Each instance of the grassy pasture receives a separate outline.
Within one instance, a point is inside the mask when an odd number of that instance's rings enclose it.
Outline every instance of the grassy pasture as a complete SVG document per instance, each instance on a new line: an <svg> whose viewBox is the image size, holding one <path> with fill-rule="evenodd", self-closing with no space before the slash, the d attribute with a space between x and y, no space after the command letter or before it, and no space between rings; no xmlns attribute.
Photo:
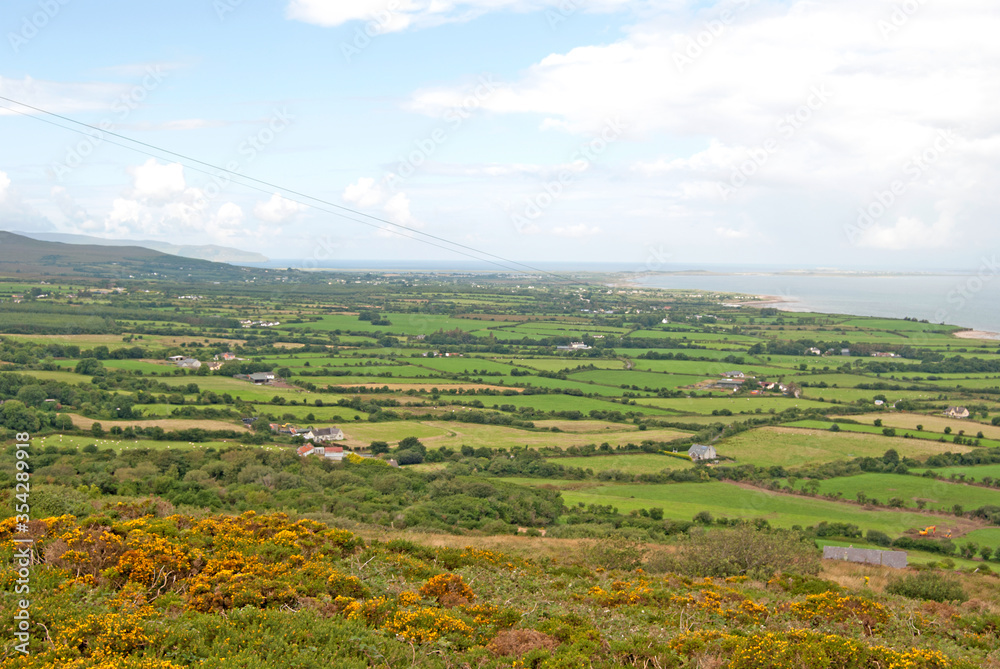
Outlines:
<svg viewBox="0 0 1000 669"><path fill-rule="evenodd" d="M439 330L456 330L469 331L494 327L502 323L485 319L455 318L443 315L400 313L381 314L393 324L387 326L373 325L368 321L360 321L356 315L339 314L322 316L317 322L282 324L282 329L298 330L309 329L322 332L335 330L377 333L401 333L410 335L431 334Z"/></svg>
<svg viewBox="0 0 1000 669"><path fill-rule="evenodd" d="M720 455L735 458L738 463L749 463L761 466L779 466L793 467L865 456L880 457L889 449L895 449L902 456L918 458L947 451L966 452L970 448L948 443L912 439L906 440L878 435L844 432L827 432L818 430L769 426L738 434L717 443L716 448Z"/></svg>
<svg viewBox="0 0 1000 669"><path fill-rule="evenodd" d="M116 451L122 451L143 449L156 450L187 449L205 449L212 448L217 449L230 448L241 445L235 441L178 442L174 441L162 441L142 439L134 440L121 440L109 438L96 438L92 436L66 435L52 435L33 440L33 446L40 449L47 446L81 448L93 443L98 449L102 450L110 448ZM253 447L265 450L286 450L291 448L287 445L265 444Z"/></svg>
<svg viewBox="0 0 1000 669"><path fill-rule="evenodd" d="M682 375L629 370L594 370L571 374L569 378L582 382L590 382L611 387L616 389L623 385L630 386L634 385L643 388L650 388L655 390L663 388L674 389L683 386L689 386L704 380L703 376L688 376Z"/></svg>
<svg viewBox="0 0 1000 669"><path fill-rule="evenodd" d="M985 528L970 532L962 537L962 544L968 541L974 542L980 546L988 546L995 550L1000 548L1000 528Z"/></svg>
<svg viewBox="0 0 1000 669"><path fill-rule="evenodd" d="M419 424L441 431L439 435L421 440L430 448L445 446L458 450L463 445L474 447L508 448L539 447L564 448L608 442L612 447L631 443L637 445L644 439L667 441L687 437L686 433L665 428L640 431L626 429L617 431L610 430L599 434L535 431L503 426L473 424L454 421L427 421Z"/></svg>
<svg viewBox="0 0 1000 669"><path fill-rule="evenodd" d="M684 413L703 414L710 414L714 410L720 410L727 409L736 414L744 412L753 413L759 408L761 413L767 413L772 409L779 412L792 407L803 409L814 407L824 407L828 404L807 400L784 397L741 396L737 397L727 396L684 398L645 398L640 400L642 404Z"/></svg>
<svg viewBox="0 0 1000 669"><path fill-rule="evenodd" d="M570 457L548 458L551 462L565 466L592 470L596 473L611 470L618 470L634 474L654 474L664 470L688 469L694 466L692 462L673 457L655 454L622 454L617 455L582 457Z"/></svg>
<svg viewBox="0 0 1000 669"><path fill-rule="evenodd" d="M928 440L946 443L951 443L955 435L947 435L926 431L907 430L899 429L897 433L897 438L904 438L908 436L914 439ZM883 427L878 427L871 425L840 424L841 431L872 434L883 434ZM825 421L807 420L803 420L785 424L789 427L798 427L822 430L829 430L832 424ZM987 439L979 439L979 447L1000 447L1000 441Z"/></svg>
<svg viewBox="0 0 1000 669"><path fill-rule="evenodd" d="M544 371L556 372L567 368L571 369L581 365L593 365L598 368L619 370L624 368L624 363L620 360L594 359L578 359L570 357L560 358L528 358L506 359L498 358L497 362Z"/></svg>
<svg viewBox="0 0 1000 669"><path fill-rule="evenodd" d="M862 400L872 401L875 395L882 394L886 395L890 404L902 399L906 399L918 401L929 401L935 399L939 393L935 391L890 391L864 390L849 388L818 388L811 387L802 389L804 398L817 399L822 398L828 401L851 402Z"/></svg>
<svg viewBox="0 0 1000 669"><path fill-rule="evenodd" d="M822 521L836 521L856 524L864 530L873 529L895 536L916 528L941 524L941 516L914 512L885 510L866 510L861 506L822 499L783 494L721 482L657 485L605 485L562 492L566 505L582 503L587 504L613 505L622 513L655 507L663 508L665 517L688 521L701 511L707 511L715 517L744 518L766 518L773 526L784 527L813 525ZM968 521L955 518L956 530L977 527Z"/></svg>
<svg viewBox="0 0 1000 669"><path fill-rule="evenodd" d="M732 371L740 371L749 376L767 375L772 376L787 374L788 370L778 367L751 361L743 363L708 361L676 360L656 360L634 359L634 366L635 370L699 376L705 378L721 378L724 373Z"/></svg>
<svg viewBox="0 0 1000 669"><path fill-rule="evenodd" d="M878 473L867 473L854 476L837 478L819 481L819 493L823 495L841 493L844 499L854 500L860 492L885 504L889 498L896 497L903 499L908 507L915 507L917 499L925 501L928 509L950 511L955 504L963 506L967 511L986 505L1000 505L1000 490L949 482L940 480L915 476ZM940 524L948 524L944 521Z"/></svg>
<svg viewBox="0 0 1000 669"><path fill-rule="evenodd" d="M467 357L456 358L452 357L436 357L430 358L411 359L411 365L427 368L432 373L443 373L470 374L475 370L482 372L501 372L505 377L510 375L512 366L481 358Z"/></svg>
<svg viewBox="0 0 1000 669"><path fill-rule="evenodd" d="M539 420L533 421L536 427L546 429L554 427L566 432L581 433L585 433L597 435L609 430L624 431L632 430L638 433L638 427L627 424L596 420L581 420L577 421L567 420Z"/></svg>
<svg viewBox="0 0 1000 669"><path fill-rule="evenodd" d="M643 405L628 405L595 398L577 397L561 394L520 395L504 396L492 398L493 403L500 405L507 404L530 407L542 411L579 411L586 415L592 410L607 411L631 412L640 413L647 416L662 416L671 415L671 412L659 408L646 406L647 399L642 399ZM480 398L488 406L487 398Z"/></svg>
<svg viewBox="0 0 1000 669"><path fill-rule="evenodd" d="M848 417L859 421L871 423L876 419L882 419L884 426L916 430L916 425L923 425L925 430L943 433L946 427L951 427L953 435L962 430L965 431L966 436L974 436L981 430L986 438L1000 440L1000 426L995 426L966 419L952 419L937 415L891 412L882 412Z"/></svg>
<svg viewBox="0 0 1000 669"><path fill-rule="evenodd" d="M986 465L964 466L957 466L931 469L938 475L950 478L952 475L959 476L964 475L967 480L981 482L985 477L1000 478L1000 464L990 464Z"/></svg>

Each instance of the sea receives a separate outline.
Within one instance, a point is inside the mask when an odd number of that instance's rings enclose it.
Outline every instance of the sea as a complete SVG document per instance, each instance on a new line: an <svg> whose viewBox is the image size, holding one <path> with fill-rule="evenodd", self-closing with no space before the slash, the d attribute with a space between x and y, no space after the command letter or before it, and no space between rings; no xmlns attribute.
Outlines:
<svg viewBox="0 0 1000 669"><path fill-rule="evenodd" d="M701 290L766 296L774 299L776 308L793 312L814 312L896 318L914 318L992 333L1000 340L1000 278L993 267L976 273L957 271L920 272L886 272L857 269L847 270L803 269L792 266L681 265L665 264L652 273L649 267L610 262L532 263L531 267L558 274L583 272L614 273L622 280L637 285L656 288ZM398 271L503 272L504 268L473 261L425 261L354 260L323 263L312 268L349 270ZM293 260L272 260L261 267L295 267L303 265ZM525 266L513 264L508 269L523 271Z"/></svg>
<svg viewBox="0 0 1000 669"><path fill-rule="evenodd" d="M646 275L637 277L634 284L664 289L693 289L724 292L733 292L772 297L776 300L774 306L782 310L796 312L812 312L898 318L908 317L959 326L992 333L1000 333L1000 281L991 276L959 273L921 274L831 273L781 272L777 273L678 273Z"/></svg>

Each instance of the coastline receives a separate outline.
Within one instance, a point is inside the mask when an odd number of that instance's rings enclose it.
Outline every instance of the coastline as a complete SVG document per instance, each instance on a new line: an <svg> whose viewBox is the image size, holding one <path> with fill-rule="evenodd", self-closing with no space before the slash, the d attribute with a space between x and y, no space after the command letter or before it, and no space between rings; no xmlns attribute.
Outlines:
<svg viewBox="0 0 1000 669"><path fill-rule="evenodd" d="M952 334L957 338L963 339L986 340L1000 340L1000 333L978 330L961 330Z"/></svg>

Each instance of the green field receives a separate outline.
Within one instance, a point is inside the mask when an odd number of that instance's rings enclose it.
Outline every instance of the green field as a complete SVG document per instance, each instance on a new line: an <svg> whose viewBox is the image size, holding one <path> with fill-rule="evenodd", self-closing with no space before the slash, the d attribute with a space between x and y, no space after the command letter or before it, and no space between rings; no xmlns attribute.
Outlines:
<svg viewBox="0 0 1000 669"><path fill-rule="evenodd" d="M907 507L914 508L918 499L927 503L927 509L949 511L957 504L968 511L982 506L991 505L1000 506L1000 490L962 484L916 476L878 473L866 473L854 476L819 481L818 494L825 495L841 493L845 500L855 500L859 492L884 504L892 497L901 498Z"/></svg>
<svg viewBox="0 0 1000 669"><path fill-rule="evenodd" d="M747 463L762 466L780 465L786 467L793 467L865 456L880 457L889 449L895 449L902 456L917 458L948 451L965 452L970 448L948 443L912 439L906 440L878 435L851 433L843 431L835 433L811 429L776 427L764 427L725 439L716 444L716 449L721 456L733 458L739 463Z"/></svg>
<svg viewBox="0 0 1000 669"><path fill-rule="evenodd" d="M744 413L769 413L772 409L779 412L794 407L802 409L829 406L823 403L787 397L763 397L753 396L749 397L715 396L716 397L678 398L650 398L641 400L641 404L648 405L683 413L702 414L709 414L713 411L726 409L731 411L735 414ZM699 396L704 393L698 390Z"/></svg>
<svg viewBox="0 0 1000 669"><path fill-rule="evenodd" d="M126 439L96 438L92 436L68 435L56 435L41 437L32 440L32 445L40 450L45 447L53 446L58 448L65 447L81 448L93 443L99 450L110 449L121 451L145 449L154 450L189 449L193 448L202 449L212 448L217 449L230 448L240 445L238 441L232 440L193 442L164 441L145 439ZM289 445L266 444L253 447L267 450L289 450Z"/></svg>
<svg viewBox="0 0 1000 669"><path fill-rule="evenodd" d="M590 469L597 473L610 470L618 470L634 474L654 474L664 470L688 469L694 466L691 461L664 455L650 454L623 454L619 455L582 457L570 457L548 458L550 462L568 467L575 467L585 469Z"/></svg>
<svg viewBox="0 0 1000 669"><path fill-rule="evenodd" d="M896 537L910 529L939 524L940 516L915 512L881 511L870 511L856 505L744 487L722 482L658 485L618 485L596 486L562 492L566 505L583 504L613 505L622 513L655 507L663 508L665 517L688 521L701 511L707 511L715 517L744 518L766 518L773 526L784 527L814 525L825 520L857 524L862 530L875 529Z"/></svg>
<svg viewBox="0 0 1000 669"><path fill-rule="evenodd" d="M931 469L934 473L950 479L953 475L957 477L964 475L967 480L980 482L986 477L996 478L1000 477L1000 464L991 464L987 465L965 466L957 466Z"/></svg>

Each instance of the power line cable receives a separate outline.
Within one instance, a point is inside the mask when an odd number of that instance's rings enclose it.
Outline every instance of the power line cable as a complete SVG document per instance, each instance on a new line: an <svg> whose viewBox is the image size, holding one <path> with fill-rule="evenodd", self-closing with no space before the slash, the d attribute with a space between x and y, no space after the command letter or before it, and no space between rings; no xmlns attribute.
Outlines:
<svg viewBox="0 0 1000 669"><path fill-rule="evenodd" d="M429 233L332 202L264 180L253 177L180 153L151 144L4 96L0 99L64 121L130 142L137 145L190 162L198 164L240 179L267 186L269 190L239 180L235 183L265 193L280 191L283 197L299 204L377 229L384 230L381 226L346 215L343 211L426 238L416 240L422 243L484 262L512 271L528 270L549 276L574 285L590 285L583 282L546 270L516 261ZM91 136L81 130L65 126L20 110L0 105L4 109L69 131ZM102 141L155 158L163 157L126 144L102 138ZM185 164L191 170L212 176L218 176L209 171ZM311 201L306 203L293 197L286 197L286 192ZM428 241L428 238L451 246L446 246ZM315 204L316 202L339 211L324 208ZM480 255L476 256L458 249L463 249ZM391 230L402 236L406 234Z"/></svg>

